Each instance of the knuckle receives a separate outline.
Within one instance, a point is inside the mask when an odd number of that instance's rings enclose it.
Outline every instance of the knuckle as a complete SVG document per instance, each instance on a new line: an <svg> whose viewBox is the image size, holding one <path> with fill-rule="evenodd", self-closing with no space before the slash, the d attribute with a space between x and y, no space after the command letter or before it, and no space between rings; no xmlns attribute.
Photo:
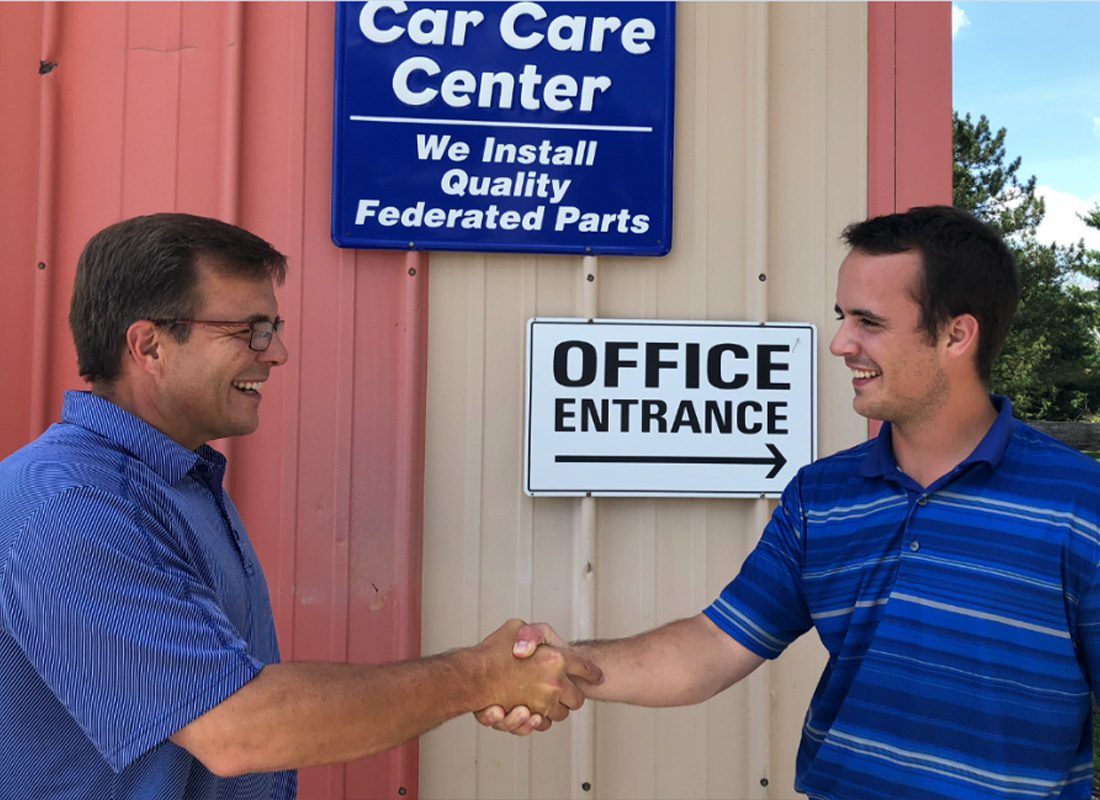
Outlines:
<svg viewBox="0 0 1100 800"><path fill-rule="evenodd" d="M541 648L545 650L544 658L547 664L552 667L559 670L564 669L566 663L566 659L563 652L557 649Z"/></svg>

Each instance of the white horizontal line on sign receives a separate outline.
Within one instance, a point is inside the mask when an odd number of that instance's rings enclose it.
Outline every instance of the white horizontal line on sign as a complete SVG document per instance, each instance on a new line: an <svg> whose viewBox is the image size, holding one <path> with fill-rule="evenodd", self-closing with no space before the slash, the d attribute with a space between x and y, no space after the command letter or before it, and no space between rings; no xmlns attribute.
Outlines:
<svg viewBox="0 0 1100 800"><path fill-rule="evenodd" d="M475 120L461 120L393 117L349 115L349 120L354 121L394 123L417 124L430 124L464 126L474 126L549 129L652 133L654 129L650 126L629 126L595 125L553 123L531 123Z"/></svg>

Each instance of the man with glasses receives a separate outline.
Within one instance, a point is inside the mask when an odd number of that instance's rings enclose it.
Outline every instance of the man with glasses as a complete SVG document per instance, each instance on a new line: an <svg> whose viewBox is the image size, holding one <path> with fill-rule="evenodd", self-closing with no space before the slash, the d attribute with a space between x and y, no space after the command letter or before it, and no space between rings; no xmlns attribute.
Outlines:
<svg viewBox="0 0 1100 800"><path fill-rule="evenodd" d="M57 798L279 800L296 796L296 767L349 760L396 746L459 714L494 704L531 706L558 720L584 701L573 681L599 681L600 672L584 659L547 648L528 663L511 658L510 645L522 622L510 621L478 645L419 661L377 666L280 662L266 582L238 513L222 487L226 461L207 442L256 430L265 381L288 358L274 289L284 281L287 260L269 244L245 230L215 220L183 214L155 214L115 224L92 237L78 263L70 316L80 370L92 391L67 393L60 423L0 464L0 716L0 799Z"/></svg>

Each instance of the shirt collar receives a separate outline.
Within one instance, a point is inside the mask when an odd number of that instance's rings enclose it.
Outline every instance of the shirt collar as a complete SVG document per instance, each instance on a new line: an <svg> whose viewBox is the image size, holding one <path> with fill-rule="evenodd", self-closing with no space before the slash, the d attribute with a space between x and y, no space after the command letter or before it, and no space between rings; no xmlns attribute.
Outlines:
<svg viewBox="0 0 1100 800"><path fill-rule="evenodd" d="M994 423L973 452L960 463L958 467L964 467L974 463L985 462L995 469L1003 456L1016 425L1016 421L1013 416L1011 402L1007 397L991 394L991 401L997 413ZM898 467L892 450L891 423L885 421L861 463L860 474L864 477L871 478L892 475Z"/></svg>
<svg viewBox="0 0 1100 800"><path fill-rule="evenodd" d="M168 482L174 484L195 469L209 479L213 477L220 485L226 462L224 456L206 444L192 452L146 422L107 400L86 391L70 391L65 393L61 416L62 422L75 425L95 433L139 460Z"/></svg>

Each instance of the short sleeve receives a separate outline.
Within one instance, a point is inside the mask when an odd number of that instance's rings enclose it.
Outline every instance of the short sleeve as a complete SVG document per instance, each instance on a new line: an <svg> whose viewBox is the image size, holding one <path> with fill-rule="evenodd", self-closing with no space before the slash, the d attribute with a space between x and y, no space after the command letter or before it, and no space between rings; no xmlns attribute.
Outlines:
<svg viewBox="0 0 1100 800"><path fill-rule="evenodd" d="M171 536L158 529L158 522L123 498L93 488L76 488L50 498L32 514L14 542L0 586L0 619L46 684L116 773L235 692L263 669L223 613L215 596L194 574L186 559L171 546Z"/></svg>
<svg viewBox="0 0 1100 800"><path fill-rule="evenodd" d="M1089 579L1079 600L1076 611L1075 638L1079 657L1094 698L1100 703L1100 565L1093 565Z"/></svg>
<svg viewBox="0 0 1100 800"><path fill-rule="evenodd" d="M722 591L720 595L703 613L717 626L748 649L764 658L776 658L793 641L811 628L812 622L801 587L804 525L797 476L786 488L756 547L744 562L739 573Z"/></svg>

